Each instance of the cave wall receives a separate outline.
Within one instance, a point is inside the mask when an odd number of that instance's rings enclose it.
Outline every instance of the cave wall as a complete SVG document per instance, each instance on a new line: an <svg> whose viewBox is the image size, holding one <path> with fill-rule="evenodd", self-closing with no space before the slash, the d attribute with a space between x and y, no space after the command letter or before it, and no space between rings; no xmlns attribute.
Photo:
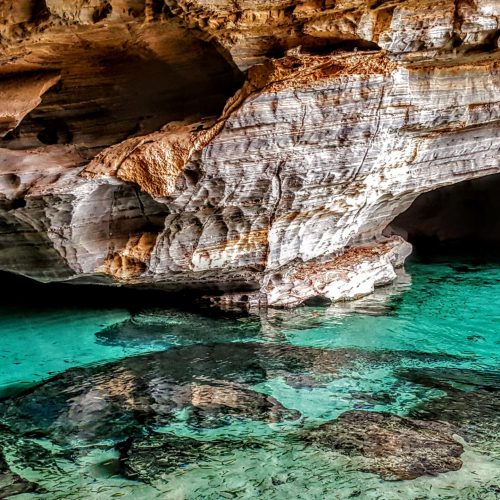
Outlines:
<svg viewBox="0 0 500 500"><path fill-rule="evenodd" d="M314 296L337 300L357 298L392 280L412 248L401 236L382 234L389 223L425 192L499 172L499 13L497 3L489 0L441 0L437 6L424 0L389 1L209 0L0 0L0 269L47 281L71 280L177 290L190 287L210 294L219 306L294 306Z"/></svg>
<svg viewBox="0 0 500 500"><path fill-rule="evenodd" d="M192 115L199 116L219 115L227 99L241 84L243 77L237 68L222 55L214 45L198 38L175 18L162 18L142 1L62 1L2 0L0 10L3 14L3 35L0 39L2 62L0 66L0 91L5 102L0 111L0 148L27 150L55 144L73 145L82 157L89 159L104 148L133 136L146 134L157 130L170 121L182 119ZM16 9L20 11L23 4L26 10L25 17L16 17Z"/></svg>

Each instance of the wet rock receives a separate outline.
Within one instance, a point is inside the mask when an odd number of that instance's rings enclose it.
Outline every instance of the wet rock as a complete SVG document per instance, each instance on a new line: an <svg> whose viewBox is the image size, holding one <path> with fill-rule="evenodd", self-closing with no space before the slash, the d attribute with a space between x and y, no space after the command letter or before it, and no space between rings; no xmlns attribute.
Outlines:
<svg viewBox="0 0 500 500"><path fill-rule="evenodd" d="M307 371L320 354L314 350L258 344L230 344L208 345L195 345L126 359L101 366L73 369L53 378L27 393L0 403L0 419L21 435L49 436L62 443L75 438L92 441L106 439L123 440L148 426L169 424L179 410L186 410L191 423L197 427L225 425L235 418L246 418L270 422L298 419L298 412L286 409L275 398L253 391L249 385L264 381L276 370ZM339 363L346 362L338 355Z"/></svg>
<svg viewBox="0 0 500 500"><path fill-rule="evenodd" d="M463 451L462 445L453 439L454 428L440 423L409 419L386 413L378 413L359 410L344 412L338 419L323 425L311 432L307 439L313 444L349 455L362 457L362 470L375 473L388 480L401 480L414 479L420 476L437 474L460 469L462 465L460 458Z"/></svg>
<svg viewBox="0 0 500 500"><path fill-rule="evenodd" d="M351 396L354 400L358 400L364 403L375 405L376 404L381 404L385 405L393 402L396 400L392 394L385 392L369 393L371 392L352 392Z"/></svg>
<svg viewBox="0 0 500 500"><path fill-rule="evenodd" d="M473 391L479 389L491 392L500 391L500 373L492 371L479 371L461 368L438 367L440 368L424 368L400 370L396 373L397 377L428 387L442 389L446 391Z"/></svg>
<svg viewBox="0 0 500 500"><path fill-rule="evenodd" d="M5 453L4 449L8 443L11 436L4 434L4 429L0 425L0 499L7 498L18 494L35 492L39 489L36 484L24 479L12 471L5 457Z"/></svg>
<svg viewBox="0 0 500 500"><path fill-rule="evenodd" d="M16 474L11 472L0 450L0 500L5 498L24 493L31 493L37 491L37 485L25 480Z"/></svg>
<svg viewBox="0 0 500 500"><path fill-rule="evenodd" d="M197 462L203 459L211 443L206 443L190 438L164 434L154 434L141 439L137 439L118 447L121 452L120 461L124 475L132 479L139 479L145 481L152 481L188 464Z"/></svg>
<svg viewBox="0 0 500 500"><path fill-rule="evenodd" d="M421 403L411 410L410 417L448 422L456 426L456 433L472 444L481 445L484 451L493 450L500 452L500 447L498 443L498 435L500 435L500 392L495 392L483 390L469 392L451 391L446 396Z"/></svg>
<svg viewBox="0 0 500 500"><path fill-rule="evenodd" d="M310 389L317 383L324 383L337 377L340 369L353 367L358 371L364 364L377 365L391 364L403 357L418 359L441 359L441 355L405 352L367 351L355 349L342 349L330 350L281 344L251 342L247 343L229 342L209 345L196 344L128 358L103 365L71 369L16 397L0 402L0 420L21 435L48 436L62 444L75 439L90 441L110 439L116 441L123 440L149 426L168 425L182 411L187 414L188 422L197 427L225 425L235 419L244 418L268 422L276 422L298 419L298 412L283 407L276 399L255 391L251 386L281 376L292 385L307 385Z"/></svg>
<svg viewBox="0 0 500 500"><path fill-rule="evenodd" d="M482 451L500 450L497 437L500 433L500 374L495 371L478 371L469 369L449 368L434 368L424 369L418 369L398 371L398 376L405 379L428 387L441 389L446 392L444 396L421 402L410 411L410 417L431 420L437 420L452 423L456 428L456 432L471 444L480 445Z"/></svg>
<svg viewBox="0 0 500 500"><path fill-rule="evenodd" d="M281 422L287 420L296 420L301 417L299 411L286 409L275 398L248 389L240 385L224 383L216 385L197 385L192 384L189 388L189 400L193 410L188 422L195 427L218 427L232 421L236 418L242 419L261 420L269 422Z"/></svg>

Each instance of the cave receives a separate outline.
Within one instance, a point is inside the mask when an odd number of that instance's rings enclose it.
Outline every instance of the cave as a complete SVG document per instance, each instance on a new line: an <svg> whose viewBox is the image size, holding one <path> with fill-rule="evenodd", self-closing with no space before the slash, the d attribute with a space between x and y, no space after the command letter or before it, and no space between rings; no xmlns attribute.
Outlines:
<svg viewBox="0 0 500 500"><path fill-rule="evenodd" d="M170 122L194 116L219 116L228 98L241 86L244 76L233 63L225 58L214 44L201 40L173 21L155 25L146 35L141 32L139 21L130 25L131 32L120 30L114 33L102 28L101 22L110 12L111 4L107 3L93 15L95 26L88 34L82 30L74 34L70 29L62 30L59 38L52 43L50 55L37 47L35 51L39 67L6 65L0 71L0 85L18 87L28 78L42 78L48 74L59 75L59 81L45 90L37 105L15 125L15 120L6 129L0 140L0 148L22 151L54 145L67 145L76 148L82 157L90 159L101 150L134 136L139 136L154 132Z"/></svg>
<svg viewBox="0 0 500 500"><path fill-rule="evenodd" d="M415 253L429 256L436 253L448 252L475 255L496 255L500 253L500 220L498 216L500 212L500 174L494 174L442 187L425 193L418 196L408 209L396 217L388 227L389 232L401 235L414 246Z"/></svg>
<svg viewBox="0 0 500 500"><path fill-rule="evenodd" d="M431 1L387 0L0 0L0 424L0 498L279 498L319 500L326 498L500 498L500 343L499 339L500 295L500 118L500 2L493 0L441 0L437 9Z"/></svg>

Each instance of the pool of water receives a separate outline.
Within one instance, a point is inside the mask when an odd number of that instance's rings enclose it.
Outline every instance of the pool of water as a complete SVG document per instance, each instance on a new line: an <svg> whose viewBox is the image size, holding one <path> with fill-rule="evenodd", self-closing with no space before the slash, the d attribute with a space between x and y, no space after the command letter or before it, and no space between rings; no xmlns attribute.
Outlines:
<svg viewBox="0 0 500 500"><path fill-rule="evenodd" d="M326 307L304 307L289 311L269 311L260 317L220 316L158 308L94 308L0 307L0 498L86 499L115 498L220 499L224 498L315 499L334 498L423 499L438 498L495 499L500 497L500 261L495 259L436 258L432 262L412 261L401 272L397 282L360 301ZM407 439L408 446L394 450L393 442ZM373 412L381 416L381 424L372 422ZM424 464L425 473L413 473ZM365 444L359 446L359 431Z"/></svg>

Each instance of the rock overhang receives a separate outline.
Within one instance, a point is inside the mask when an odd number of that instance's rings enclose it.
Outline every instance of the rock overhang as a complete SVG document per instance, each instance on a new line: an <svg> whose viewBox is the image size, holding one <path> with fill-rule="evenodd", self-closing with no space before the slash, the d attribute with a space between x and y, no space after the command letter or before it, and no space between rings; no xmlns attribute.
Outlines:
<svg viewBox="0 0 500 500"><path fill-rule="evenodd" d="M381 234L397 214L405 210L420 193L465 180L498 172L498 53L494 46L498 16L488 2L444 4L438 17L421 2L393 2L369 5L363 2L272 2L201 2L192 1L142 2L97 0L68 6L62 1L49 1L35 16L20 8L9 12L2 42L10 59L2 64L1 74L21 76L48 63L62 81L25 115L27 100L18 107L22 125L8 134L3 153L4 199L12 199L13 180L12 152L66 173L48 176L23 190L15 186L17 204L4 203L3 269L38 277L36 265L49 269L49 279L79 278L140 286L219 289L230 294L213 302L284 306L296 305L317 295L336 300L355 298L390 280L408 252L408 245L394 236L389 240ZM136 111L120 116L120 92L110 100L109 78L117 71L137 73L141 67L134 64L124 70L119 55L134 53L148 67L149 56L165 62L164 91L146 78L137 90L147 94L149 86L170 97L147 105L151 118L137 117ZM89 83L83 101L66 103L65 81L79 75L79 60L71 70L72 53L66 46L70 38L91 54L96 46L107 48L100 63L112 73ZM85 115L85 101L105 87L103 122L91 118L70 120L71 135L57 119ZM23 235L24 258L12 256L12 230ZM33 140L39 122L45 120L42 138L55 137L55 144L40 144ZM247 71L246 83L231 98L238 76L235 66ZM203 81L195 99L182 100L194 87L182 84ZM65 157L70 150L75 156L74 167L68 175ZM139 119L140 124L125 131L116 125ZM181 89L167 82L181 74ZM59 50L62 56L63 69L53 62ZM91 223L94 210L99 212L98 224ZM374 43L369 49L353 40ZM216 82L223 82L224 90L218 92ZM35 86L35 100L43 92ZM44 245L31 244L40 237Z"/></svg>

